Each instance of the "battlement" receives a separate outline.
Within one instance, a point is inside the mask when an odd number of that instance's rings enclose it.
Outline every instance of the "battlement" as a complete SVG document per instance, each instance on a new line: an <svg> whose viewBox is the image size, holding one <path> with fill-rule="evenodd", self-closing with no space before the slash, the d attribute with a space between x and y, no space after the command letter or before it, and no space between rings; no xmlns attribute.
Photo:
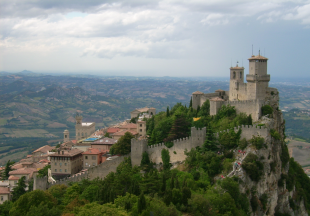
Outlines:
<svg viewBox="0 0 310 216"><path fill-rule="evenodd" d="M229 104L233 106L235 106L237 104L253 104L260 103L264 103L264 101L262 100L238 100L234 101L225 101L224 104Z"/></svg>
<svg viewBox="0 0 310 216"><path fill-rule="evenodd" d="M270 135L268 129L264 127L251 125L244 125L236 127L235 127L232 129L230 129L224 130L214 134L218 138L221 133L230 132L230 130L234 130L236 133L240 129L242 130L241 137L242 140L244 138L248 140L250 139L254 136L260 136L264 138L268 138Z"/></svg>

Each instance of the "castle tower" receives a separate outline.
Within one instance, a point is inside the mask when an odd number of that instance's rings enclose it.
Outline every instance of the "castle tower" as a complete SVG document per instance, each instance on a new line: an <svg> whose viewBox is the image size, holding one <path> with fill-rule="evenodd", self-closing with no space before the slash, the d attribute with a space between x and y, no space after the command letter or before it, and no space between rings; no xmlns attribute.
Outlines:
<svg viewBox="0 0 310 216"><path fill-rule="evenodd" d="M203 93L199 91L195 91L197 92L192 93L192 106L195 110L196 109L199 107L197 106L201 106L201 99L203 95Z"/></svg>
<svg viewBox="0 0 310 216"><path fill-rule="evenodd" d="M146 136L146 122L144 121L138 121L137 124L137 133L141 136Z"/></svg>
<svg viewBox="0 0 310 216"><path fill-rule="evenodd" d="M78 113L77 112L75 117L76 121L76 127L75 125L76 131L76 140L80 140L82 136L82 121L83 117Z"/></svg>
<svg viewBox="0 0 310 216"><path fill-rule="evenodd" d="M243 91L239 91L241 90L243 85L244 85L244 67L239 67L237 61L237 65L235 67L231 67L230 70L230 85L229 96L229 100L244 100L243 94L242 96Z"/></svg>
<svg viewBox="0 0 310 216"><path fill-rule="evenodd" d="M259 52L259 55L256 56L252 55L252 57L248 59L249 61L249 74L245 76L248 83L247 86L247 92L248 100L257 100L255 99L261 100L265 100L266 95L266 91L270 80L270 76L271 75L267 74L267 64L268 58L261 56Z"/></svg>
<svg viewBox="0 0 310 216"><path fill-rule="evenodd" d="M64 130L63 134L64 132L64 143L68 142L69 140L70 142L69 136L69 132L66 128L66 130Z"/></svg>

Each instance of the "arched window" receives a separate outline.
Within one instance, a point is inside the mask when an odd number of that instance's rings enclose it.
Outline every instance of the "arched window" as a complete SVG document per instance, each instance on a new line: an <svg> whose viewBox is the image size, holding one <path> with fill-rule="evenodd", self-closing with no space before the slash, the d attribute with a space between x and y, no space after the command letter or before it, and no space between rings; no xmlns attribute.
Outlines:
<svg viewBox="0 0 310 216"><path fill-rule="evenodd" d="M236 77L236 72L234 70L233 75L233 79L237 78Z"/></svg>

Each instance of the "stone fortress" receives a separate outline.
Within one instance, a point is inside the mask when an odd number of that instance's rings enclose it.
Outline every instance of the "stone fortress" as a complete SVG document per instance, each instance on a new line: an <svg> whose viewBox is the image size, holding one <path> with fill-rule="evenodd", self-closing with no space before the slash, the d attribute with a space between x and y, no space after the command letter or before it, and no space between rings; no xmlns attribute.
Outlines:
<svg viewBox="0 0 310 216"><path fill-rule="evenodd" d="M260 120L262 116L261 109L263 105L268 104L274 107L278 107L279 96L277 89L268 87L270 77L267 73L267 58L259 55L253 56L249 59L250 63L250 74L246 76L248 83L244 83L244 68L238 66L230 68L230 91L217 90L215 93L205 94L201 92L193 92L193 107L196 108L204 103L207 99L210 100L210 114L215 116L221 106L229 104L236 107L237 114L243 112L247 114L251 114L254 121ZM173 141L173 147L168 148L162 143L148 146L147 139L137 139L135 138L131 140L131 151L128 155L122 156L114 160L109 161L90 168L86 172L69 177L49 184L43 179L35 179L34 189L45 189L56 184L67 184L70 182L78 182L85 178L94 179L98 177L102 179L111 172L115 172L118 165L123 161L124 157L131 156L132 166L139 166L141 162L143 151L149 154L150 160L156 164L162 163L161 152L163 148L168 149L170 156L170 161L172 164L181 162L186 159L185 151L194 148L198 146L202 146L206 138L206 128L199 129L191 128L191 136ZM271 136L268 128L254 125L243 125L230 129L236 132L241 128L241 139L249 140L254 136L259 136L264 138L268 144L271 142ZM216 138L221 133L230 131L226 130L215 134Z"/></svg>
<svg viewBox="0 0 310 216"><path fill-rule="evenodd" d="M229 91L219 90L215 91L215 93L209 93L205 94L199 91L194 92L192 95L192 100L193 108L196 109L203 104L206 100L210 100L210 115L216 115L219 109L224 105L228 105L235 106L237 113L245 112L248 116L250 113L254 121L257 121L262 116L261 109L262 106L269 103L272 95L278 95L277 89L268 87L270 76L267 72L267 64L268 58L264 57L260 55L254 56L253 54L249 60L249 74L246 75L246 79L247 83L244 83L244 67L239 67L238 64L234 67L230 67L230 86Z"/></svg>

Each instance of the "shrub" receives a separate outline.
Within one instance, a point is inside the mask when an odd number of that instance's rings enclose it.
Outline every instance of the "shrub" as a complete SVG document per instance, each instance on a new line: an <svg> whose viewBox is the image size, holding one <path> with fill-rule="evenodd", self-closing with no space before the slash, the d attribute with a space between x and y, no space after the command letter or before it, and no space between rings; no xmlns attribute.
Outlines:
<svg viewBox="0 0 310 216"><path fill-rule="evenodd" d="M253 213L254 212L256 212L258 207L258 200L256 196L252 196L251 200L250 201Z"/></svg>
<svg viewBox="0 0 310 216"><path fill-rule="evenodd" d="M257 148L255 149L259 149L258 150L262 148L264 146L264 142L265 142L264 138L263 138L259 136L257 136L257 137L253 135L252 139L250 141L251 144Z"/></svg>
<svg viewBox="0 0 310 216"><path fill-rule="evenodd" d="M239 146L239 148L243 150L247 147L248 143L246 139L244 137L241 141L240 139Z"/></svg>
<svg viewBox="0 0 310 216"><path fill-rule="evenodd" d="M274 113L273 112L273 108L269 105L264 105L263 107L262 105L261 111L262 109L262 114L265 115Z"/></svg>
<svg viewBox="0 0 310 216"><path fill-rule="evenodd" d="M281 138L280 134L274 129L270 129L270 132L271 136L277 140L280 140Z"/></svg>
<svg viewBox="0 0 310 216"><path fill-rule="evenodd" d="M263 172L263 168L264 168L263 164L259 161L257 155L253 154L254 153L249 153L245 159L244 160L242 164L242 168L247 172L250 178L254 181L259 181L261 176L262 176Z"/></svg>

